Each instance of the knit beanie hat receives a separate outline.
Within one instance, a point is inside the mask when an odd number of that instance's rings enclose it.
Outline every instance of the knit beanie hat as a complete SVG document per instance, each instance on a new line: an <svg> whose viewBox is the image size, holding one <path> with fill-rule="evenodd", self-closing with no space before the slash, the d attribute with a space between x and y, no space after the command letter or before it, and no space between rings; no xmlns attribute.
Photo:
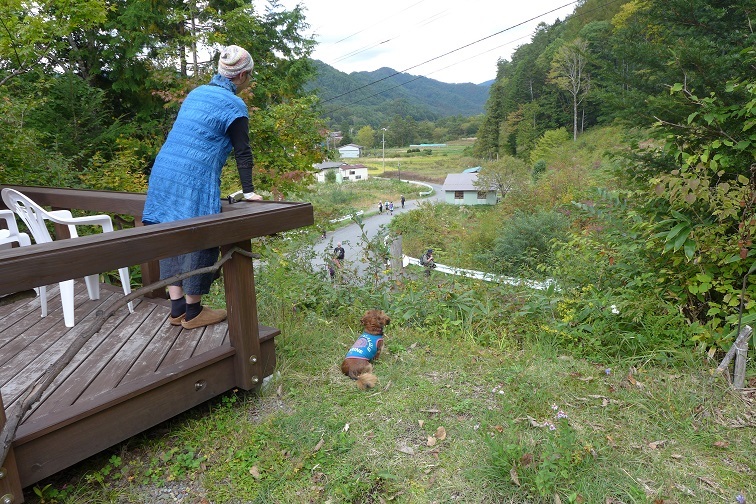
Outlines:
<svg viewBox="0 0 756 504"><path fill-rule="evenodd" d="M218 67L218 73L223 76L231 79L246 71L253 70L254 63L249 53L241 47L235 45L231 45L224 48L221 52Z"/></svg>

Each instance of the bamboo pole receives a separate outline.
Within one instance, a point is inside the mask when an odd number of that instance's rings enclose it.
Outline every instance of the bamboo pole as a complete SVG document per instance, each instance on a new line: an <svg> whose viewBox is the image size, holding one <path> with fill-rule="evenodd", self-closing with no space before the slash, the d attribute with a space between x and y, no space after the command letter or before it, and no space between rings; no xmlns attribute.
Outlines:
<svg viewBox="0 0 756 504"><path fill-rule="evenodd" d="M744 339L734 345L736 349L734 372L733 385L734 389L744 389L746 368L747 355L749 343L749 339Z"/></svg>
<svg viewBox="0 0 756 504"><path fill-rule="evenodd" d="M733 357L736 356L735 371L735 377L733 382L734 388L743 388L745 373L746 356L750 337L752 333L752 328L746 324L741 330L735 341L717 368L716 371L721 373L728 369L729 364ZM739 379L739 385L736 383Z"/></svg>

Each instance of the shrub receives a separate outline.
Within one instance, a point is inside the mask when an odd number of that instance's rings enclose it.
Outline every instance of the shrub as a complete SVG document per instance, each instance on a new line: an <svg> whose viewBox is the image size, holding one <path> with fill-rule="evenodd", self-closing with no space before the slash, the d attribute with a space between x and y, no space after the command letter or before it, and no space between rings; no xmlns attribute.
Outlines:
<svg viewBox="0 0 756 504"><path fill-rule="evenodd" d="M568 220L564 215L554 211L540 211L530 214L518 210L509 221L505 223L494 242L494 247L491 253L490 262L495 265L499 272L506 274L516 274L524 270L533 272L543 267L552 261L551 242L555 239L564 240L569 224Z"/></svg>

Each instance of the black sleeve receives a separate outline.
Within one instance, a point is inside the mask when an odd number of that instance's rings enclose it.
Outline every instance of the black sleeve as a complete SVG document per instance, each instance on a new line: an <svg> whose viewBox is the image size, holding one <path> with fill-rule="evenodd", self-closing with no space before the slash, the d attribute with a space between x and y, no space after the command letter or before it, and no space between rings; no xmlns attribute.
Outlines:
<svg viewBox="0 0 756 504"><path fill-rule="evenodd" d="M248 193L254 191L252 175L252 171L254 164L253 156L249 141L249 127L248 118L244 117L240 117L233 121L227 131L232 144L241 182L243 192Z"/></svg>

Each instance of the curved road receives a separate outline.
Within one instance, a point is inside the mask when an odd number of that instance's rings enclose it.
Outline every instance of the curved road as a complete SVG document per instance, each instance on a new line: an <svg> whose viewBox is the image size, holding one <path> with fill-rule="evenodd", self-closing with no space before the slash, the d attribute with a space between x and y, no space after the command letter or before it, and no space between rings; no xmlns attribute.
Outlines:
<svg viewBox="0 0 756 504"><path fill-rule="evenodd" d="M348 267L356 267L360 274L364 271L366 264L361 261L362 255L362 233L359 226L354 221L343 221L350 223L327 234L326 238L318 241L314 246L316 257L312 266L325 269L327 264L323 257L330 257L333 247L340 241L345 250L345 261ZM418 207L421 201L443 201L442 185L423 182L417 184L409 181L407 190L404 194L406 199L404 209L401 208L401 204L398 198L394 201L394 216ZM368 211L368 216L363 218L364 231L368 239L372 239L378 232L381 226L386 226L393 217L386 210L381 214L377 214L377 204ZM429 196L419 196L419 193L429 190L425 186L430 186L434 192Z"/></svg>

